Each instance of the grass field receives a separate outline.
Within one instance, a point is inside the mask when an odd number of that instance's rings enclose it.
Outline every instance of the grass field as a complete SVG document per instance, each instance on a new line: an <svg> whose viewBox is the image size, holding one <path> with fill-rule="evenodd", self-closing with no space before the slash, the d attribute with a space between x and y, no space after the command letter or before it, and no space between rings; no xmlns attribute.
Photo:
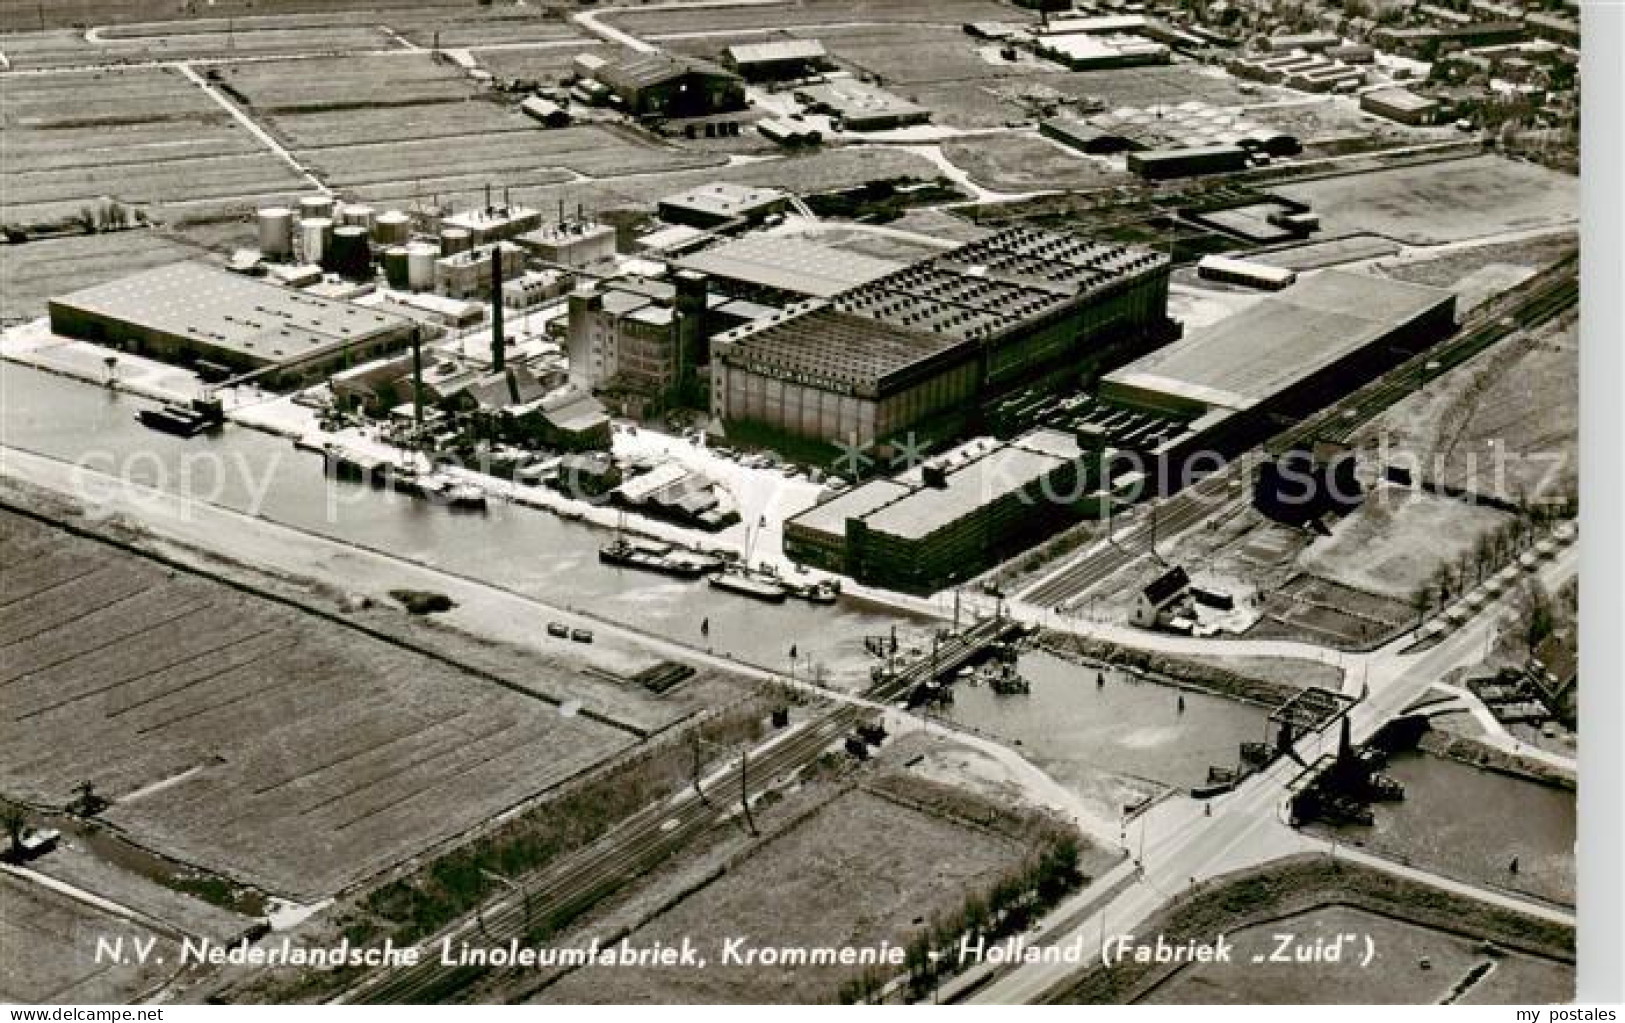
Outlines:
<svg viewBox="0 0 1625 1023"><path fill-rule="evenodd" d="M941 146L944 156L967 173L975 183L996 191L1015 192L1049 189L1077 189L1103 187L1128 179L1099 163L1035 135L1004 134L947 141Z"/></svg>
<svg viewBox="0 0 1625 1023"><path fill-rule="evenodd" d="M1518 953L1488 956L1477 941L1347 906L1333 905L1229 933L1237 960L1228 964L1194 964L1179 970L1140 1001L1155 1004L1227 1004L1246 1003L1295 1004L1437 1004L1450 999L1484 963L1492 967L1463 992L1485 1000L1499 996L1522 1002L1562 1001L1573 995L1574 969L1569 964ZM1304 945L1350 933L1358 938L1339 963L1270 962L1278 934L1291 934ZM1375 953L1368 966L1362 960L1368 935ZM1254 955L1264 955L1265 962L1253 962Z"/></svg>
<svg viewBox="0 0 1625 1023"><path fill-rule="evenodd" d="M885 939L900 945L933 916L959 907L967 893L982 889L1022 861L1028 851L1014 839L966 826L857 789L832 800L789 831L774 838L720 878L639 929L630 938L634 945L691 938L711 961L706 970L589 968L571 974L543 993L547 1002L711 1003L822 1002L833 1000L841 984L862 971L854 968L721 965L719 958L722 937L739 935L760 946L871 946Z"/></svg>
<svg viewBox="0 0 1625 1023"><path fill-rule="evenodd" d="M639 36L686 32L724 32L753 29L768 24L781 28L857 22L948 26L956 29L965 22L986 20L1031 21L1031 14L988 0L792 0L786 0L784 4L617 12L602 19Z"/></svg>
<svg viewBox="0 0 1625 1023"><path fill-rule="evenodd" d="M0 245L0 318L32 318L46 314L46 299L84 287L88 287L148 268L167 264L198 255L197 250L165 238L149 230L133 230L114 233L46 239L19 245Z"/></svg>
<svg viewBox="0 0 1625 1023"><path fill-rule="evenodd" d="M1576 221L1579 207L1578 179L1527 163L1487 155L1286 185L1276 189L1281 195L1313 205L1327 233L1369 232L1414 244L1433 244L1519 230L1558 226Z"/></svg>
<svg viewBox="0 0 1625 1023"><path fill-rule="evenodd" d="M0 123L6 135L0 220L28 224L74 215L83 207L110 197L129 204L185 203L198 200L271 199L296 191L303 182L287 165L265 149L180 73L164 69L133 69L12 79L0 93Z"/></svg>
<svg viewBox="0 0 1625 1023"><path fill-rule="evenodd" d="M177 942L145 927L50 890L35 882L0 873L0 988L0 1001L27 1004L58 1003L91 1004L132 1003L162 980L166 973L158 963L159 957L174 960ZM94 961L97 936L113 941L123 937L127 950L132 941L156 940L152 961L144 966L134 961L124 964Z"/></svg>
<svg viewBox="0 0 1625 1023"><path fill-rule="evenodd" d="M308 898L333 891L470 827L599 761L631 736L501 688L418 654L197 577L169 572L155 563L6 512L0 519L6 615L0 634L7 719L0 725L0 784L7 794L38 804L62 805L78 781L89 779L114 805L102 815L137 841L268 890Z"/></svg>
<svg viewBox="0 0 1625 1023"><path fill-rule="evenodd" d="M1448 497L1382 486L1369 494L1360 509L1338 521L1330 537L1318 538L1299 558L1303 569L1354 588L1405 600L1422 584L1430 580L1439 567L1471 553L1479 536L1500 526L1508 518L1505 513Z"/></svg>
<svg viewBox="0 0 1625 1023"><path fill-rule="evenodd" d="M362 111L378 131L411 138L411 132L392 127L403 112L375 109L438 102L459 102L478 95L467 77L453 65L435 62L428 53L381 56L324 57L298 61L245 62L222 67L222 78L249 100L255 114L279 114L335 108L347 111Z"/></svg>

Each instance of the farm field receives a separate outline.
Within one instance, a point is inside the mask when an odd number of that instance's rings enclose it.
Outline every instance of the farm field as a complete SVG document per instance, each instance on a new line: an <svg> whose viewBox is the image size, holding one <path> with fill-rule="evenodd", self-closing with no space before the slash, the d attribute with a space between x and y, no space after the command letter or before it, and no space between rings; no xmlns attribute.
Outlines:
<svg viewBox="0 0 1625 1023"><path fill-rule="evenodd" d="M1275 189L1282 196L1311 204L1322 219L1323 229L1327 234L1365 231L1413 244L1434 244L1514 231L1555 227L1575 222L1579 199L1576 177L1491 155L1482 156L1285 185Z"/></svg>
<svg viewBox="0 0 1625 1023"><path fill-rule="evenodd" d="M0 9L0 48L16 68L40 68L82 63L125 63L181 59L260 57L404 49L407 45L432 46L438 33L441 46L455 47L566 40L580 35L561 10L534 4L498 9L470 3L423 6L404 2L327 4L309 0L280 3L278 14L265 15L251 0L211 2L205 16L176 21L181 5L153 0L106 4L75 0L47 5L29 4L14 0ZM95 33L86 39L85 29L93 27Z"/></svg>
<svg viewBox="0 0 1625 1023"><path fill-rule="evenodd" d="M631 1003L826 1002L834 1000L842 983L862 973L858 968L723 965L719 959L722 936L742 936L756 946L867 947L884 940L901 945L931 916L957 909L968 893L984 889L1023 861L1028 851L1019 840L936 816L861 788L839 795L708 885L632 933L633 946L694 940L710 963L705 970L674 968L582 968L542 992L543 1001L562 1003L626 1002Z"/></svg>
<svg viewBox="0 0 1625 1023"><path fill-rule="evenodd" d="M1458 985L1467 985L1464 1001L1492 1000L1496 991L1519 991L1525 1002L1543 990L1554 1003L1572 997L1574 971L1571 965L1511 951L1492 957L1483 952L1478 941L1348 906L1331 905L1228 933L1235 946L1234 961L1228 964L1194 964L1180 969L1139 1001L1154 1004L1228 1004L1266 1002L1277 1004L1333 1004L1342 1003L1431 1004L1448 1000ZM1275 946L1274 933L1294 933L1303 944L1345 933L1370 936L1376 953L1369 967L1353 962L1319 964L1252 962L1254 954L1270 955ZM1518 983L1503 987L1503 972L1516 975ZM1474 970L1486 966L1489 972L1468 981ZM1427 957L1431 967L1423 970L1418 961Z"/></svg>
<svg viewBox="0 0 1625 1023"><path fill-rule="evenodd" d="M592 38L583 38L579 45L539 48L482 50L476 53L481 65L500 78L514 78L555 81L563 75L571 73L573 59L579 54L592 54L608 59L616 54L617 48ZM673 49L684 50L688 48L674 45Z"/></svg>
<svg viewBox="0 0 1625 1023"><path fill-rule="evenodd" d="M111 280L145 269L197 256L197 250L147 230L137 230L36 240L23 245L0 245L0 319L30 319L46 314L46 301L51 297Z"/></svg>
<svg viewBox="0 0 1625 1023"><path fill-rule="evenodd" d="M285 607L6 512L0 514L0 554L8 567L0 600L12 608L0 630L7 718L0 726L0 788L36 805L64 805L78 782L89 779L113 805L100 816L141 844L276 893L307 899L330 893L454 835L578 773L632 740L632 734L496 686L449 665Z"/></svg>
<svg viewBox="0 0 1625 1023"><path fill-rule="evenodd" d="M656 36L667 33L729 32L759 28L766 23L782 28L856 22L937 25L958 28L967 21L998 20L1013 22L1034 20L1030 13L988 0L793 0L781 4L704 8L685 10L618 11L605 16L601 20L639 36Z"/></svg>
<svg viewBox="0 0 1625 1023"><path fill-rule="evenodd" d="M944 156L967 173L975 183L995 191L1016 192L1050 189L1077 189L1103 187L1127 180L1126 176L1080 154L1072 152L1049 140L1032 134L1003 134L996 136L975 137L945 141L942 146Z"/></svg>
<svg viewBox="0 0 1625 1023"><path fill-rule="evenodd" d="M171 938L23 878L0 872L0 950L0 1000L19 1004L66 1003L131 1003L162 981L165 974L157 957L173 959L178 945ZM124 964L96 963L89 953L95 941L86 941L86 935L104 934L109 940L156 941L152 961L144 966L134 961Z"/></svg>
<svg viewBox="0 0 1625 1023"><path fill-rule="evenodd" d="M10 81L0 97L0 123L7 135L0 220L24 224L59 220L110 197L128 205L212 200L254 202L291 194L303 181L287 164L266 150L199 89L174 70L134 69L55 75Z"/></svg>
<svg viewBox="0 0 1625 1023"><path fill-rule="evenodd" d="M246 97L256 115L316 111L330 108L350 112L367 112L372 123L383 127L394 123L400 111L379 112L371 108L402 106L439 102L459 102L477 95L468 78L453 65L435 62L428 53L313 58L296 62L280 61L246 62L221 66L223 79Z"/></svg>

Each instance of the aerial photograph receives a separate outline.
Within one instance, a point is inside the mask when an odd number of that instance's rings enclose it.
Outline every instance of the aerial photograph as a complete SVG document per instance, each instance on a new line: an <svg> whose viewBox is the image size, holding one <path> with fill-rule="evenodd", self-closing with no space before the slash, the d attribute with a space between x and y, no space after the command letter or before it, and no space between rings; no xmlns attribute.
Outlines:
<svg viewBox="0 0 1625 1023"><path fill-rule="evenodd" d="M1568 1005L1578 1001L1581 111L1580 0L0 0L0 975L0 1002L31 1006L448 1005L1263 1004Z"/></svg>

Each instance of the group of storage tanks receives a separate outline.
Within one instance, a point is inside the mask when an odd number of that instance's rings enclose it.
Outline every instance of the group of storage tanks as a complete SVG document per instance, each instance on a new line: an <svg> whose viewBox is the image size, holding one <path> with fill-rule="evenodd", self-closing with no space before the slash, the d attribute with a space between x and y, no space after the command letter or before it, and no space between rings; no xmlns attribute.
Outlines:
<svg viewBox="0 0 1625 1023"><path fill-rule="evenodd" d="M425 291L434 287L436 259L470 249L472 240L468 229L447 226L439 232L439 244L413 240L411 216L396 209L378 213L369 205L339 203L332 196L318 195L299 198L296 210L283 206L260 208L257 213L260 256L269 261L292 261L295 257L295 237L301 261L354 280L369 280L373 277L375 249L379 254L389 286L401 290Z"/></svg>

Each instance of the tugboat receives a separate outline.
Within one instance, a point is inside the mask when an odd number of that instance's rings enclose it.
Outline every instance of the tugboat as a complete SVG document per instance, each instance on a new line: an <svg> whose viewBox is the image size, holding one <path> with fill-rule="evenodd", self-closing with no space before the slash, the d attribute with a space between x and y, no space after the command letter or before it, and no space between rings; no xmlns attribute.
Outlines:
<svg viewBox="0 0 1625 1023"><path fill-rule="evenodd" d="M135 419L145 427L182 437L191 437L204 432L220 428L224 420L222 405L218 399L208 398L196 398L188 404L166 403L157 408L142 409L135 414Z"/></svg>
<svg viewBox="0 0 1625 1023"><path fill-rule="evenodd" d="M486 510L487 498L483 489L473 483L460 483L442 474L433 473L414 479L418 494L435 503L441 503L454 510Z"/></svg>
<svg viewBox="0 0 1625 1023"><path fill-rule="evenodd" d="M791 595L815 604L834 604L838 599L841 592L840 582L832 580L824 580L808 583L798 583L784 582L783 584Z"/></svg>

